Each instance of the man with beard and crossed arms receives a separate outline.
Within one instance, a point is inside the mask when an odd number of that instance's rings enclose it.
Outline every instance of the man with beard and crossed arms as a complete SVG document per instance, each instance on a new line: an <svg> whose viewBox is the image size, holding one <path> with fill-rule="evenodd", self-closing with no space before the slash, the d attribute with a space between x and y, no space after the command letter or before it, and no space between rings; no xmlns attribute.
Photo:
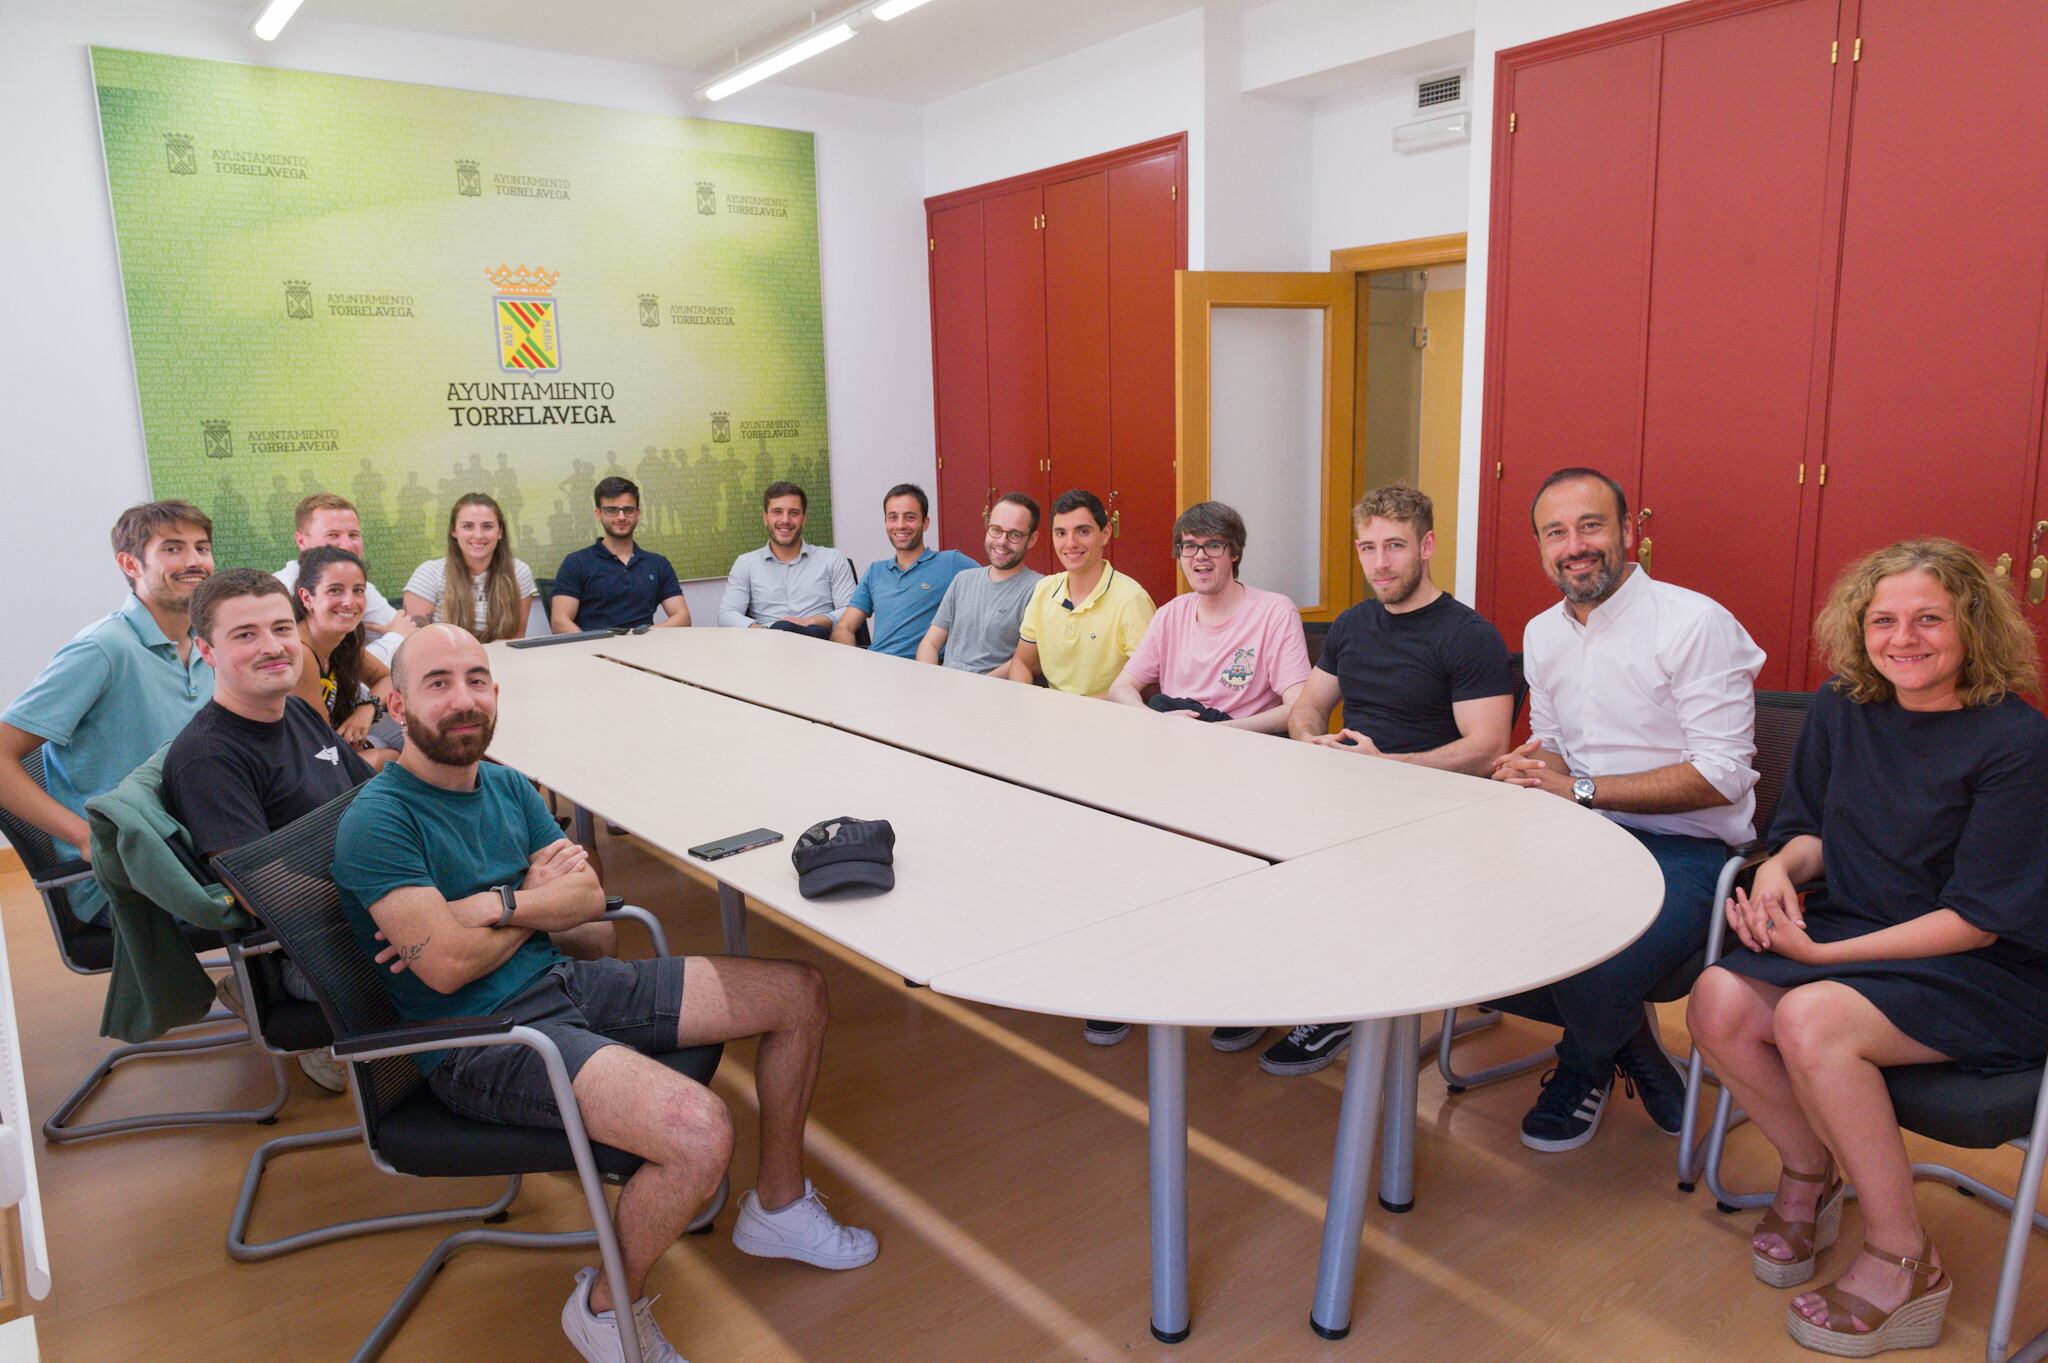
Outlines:
<svg viewBox="0 0 2048 1363"><path fill-rule="evenodd" d="M1589 1141L1599 1126L1617 1067L1632 1083L1656 1127L1679 1135L1685 1083L1644 1016L1643 1001L1655 984L1702 949L1714 913L1713 890L1729 849L1753 838L1754 683L1766 657L1729 611L1704 595L1656 580L1628 557L1633 537L1623 490L1599 471L1575 466L1552 473L1539 488L1530 513L1543 568L1565 599L1530 621L1523 636L1533 738L1493 763L1493 778L1575 802L1618 822L1647 847L1662 870L1666 898L1650 929L1618 955L1575 976L1492 1006L1564 1027L1555 1067L1522 1124L1522 1142L1541 1152L1567 1151Z"/></svg>
<svg viewBox="0 0 2048 1363"><path fill-rule="evenodd" d="M561 1317L570 1342L592 1363L621 1359L619 1307L630 1310L646 1358L674 1360L641 1290L648 1272L716 1189L735 1143L731 1114L713 1092L648 1058L653 1053L756 1035L760 1158L757 1186L742 1197L732 1239L742 1252L838 1269L859 1268L878 1253L873 1233L836 1223L803 1171L803 1134L828 1020L825 978L809 963L736 957L571 961L552 948L546 934L595 922L604 911L605 894L582 849L563 837L530 783L513 769L483 761L495 727L499 693L485 648L460 628L435 623L411 635L394 659L395 713L408 731L403 755L364 786L340 823L332 872L359 948L388 969L380 976L402 1018L409 1021L483 1015L506 1017L546 1033L560 1049L590 1138L646 1158L620 1194L615 1218L631 1302L617 1304L596 1268L581 1269ZM454 1110L479 1120L559 1129L561 1119L539 1054L525 1047L492 1046L418 1056L429 1087Z"/></svg>
<svg viewBox="0 0 2048 1363"><path fill-rule="evenodd" d="M1025 556L1038 540L1040 508L1027 494L1012 492L998 499L989 511L984 544L990 564L985 569L963 571L953 578L918 648L917 661L980 673L987 674L1006 666L1016 650L1020 619L1042 575L1024 565Z"/></svg>
<svg viewBox="0 0 2048 1363"><path fill-rule="evenodd" d="M1356 553L1375 598L1350 607L1332 624L1322 655L1287 718L1290 737L1343 752L1485 776L1510 743L1515 685L1503 640L1495 626L1433 583L1428 569L1435 550L1432 501L1419 490L1397 484L1370 491L1353 510ZM1260 1066L1272 1074L1295 1075L1319 1071L1349 1045L1349 1022L1299 1025L1263 1053ZM1341 697L1345 727L1335 736L1328 732L1330 713Z"/></svg>

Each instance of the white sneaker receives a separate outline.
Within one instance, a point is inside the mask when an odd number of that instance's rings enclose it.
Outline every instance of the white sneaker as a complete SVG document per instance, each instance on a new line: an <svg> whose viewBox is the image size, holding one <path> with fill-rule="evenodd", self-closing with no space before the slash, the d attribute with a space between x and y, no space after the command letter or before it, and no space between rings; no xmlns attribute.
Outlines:
<svg viewBox="0 0 2048 1363"><path fill-rule="evenodd" d="M330 1051L321 1050L304 1052L297 1056L298 1066L307 1077L320 1088L335 1094L346 1093L348 1085L346 1064L333 1058Z"/></svg>
<svg viewBox="0 0 2048 1363"><path fill-rule="evenodd" d="M856 1268L871 1262L879 1252L876 1236L868 1230L839 1225L825 1208L824 1199L807 1178L802 1197L772 1214L762 1208L756 1192L750 1189L742 1199L733 1232L733 1243L739 1250L756 1256L790 1258L835 1271Z"/></svg>
<svg viewBox="0 0 2048 1363"><path fill-rule="evenodd" d="M614 1312L594 1313L589 1304L591 1286L598 1276L598 1269L587 1267L576 1273L575 1287L562 1312L562 1324L565 1335L588 1363L623 1363L624 1353ZM687 1363L664 1337L652 1316L652 1299L642 1298L633 1304L632 1311L643 1363Z"/></svg>

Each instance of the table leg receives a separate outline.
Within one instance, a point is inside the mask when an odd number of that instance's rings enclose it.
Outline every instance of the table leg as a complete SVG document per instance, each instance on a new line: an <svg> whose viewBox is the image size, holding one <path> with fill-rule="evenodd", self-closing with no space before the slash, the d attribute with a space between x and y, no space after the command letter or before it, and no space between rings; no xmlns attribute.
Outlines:
<svg viewBox="0 0 2048 1363"><path fill-rule="evenodd" d="M1186 1166L1187 1146L1185 1028L1152 1024L1148 1029L1149 1067L1149 1118L1152 1279L1151 1331L1157 1339L1168 1344L1186 1339L1191 1329L1188 1298Z"/></svg>
<svg viewBox="0 0 2048 1363"><path fill-rule="evenodd" d="M1325 1339L1340 1339L1349 1333L1359 1245L1378 1123L1376 1110L1384 1086L1392 1023L1387 1018L1358 1022L1354 1029L1340 1111L1340 1120L1311 1320L1313 1331Z"/></svg>
<svg viewBox="0 0 2048 1363"><path fill-rule="evenodd" d="M594 850L596 846L593 818L589 811L579 804L572 804L573 815L574 841L586 849Z"/></svg>
<svg viewBox="0 0 2048 1363"><path fill-rule="evenodd" d="M1392 1020L1382 1114L1380 1204L1389 1213L1407 1213L1414 1205L1414 1163L1418 1094L1418 1067L1410 1060L1418 1053L1420 1017L1415 1015Z"/></svg>
<svg viewBox="0 0 2048 1363"><path fill-rule="evenodd" d="M748 913L744 897L740 892L730 886L721 883L718 888L721 923L726 951L729 955L748 956Z"/></svg>

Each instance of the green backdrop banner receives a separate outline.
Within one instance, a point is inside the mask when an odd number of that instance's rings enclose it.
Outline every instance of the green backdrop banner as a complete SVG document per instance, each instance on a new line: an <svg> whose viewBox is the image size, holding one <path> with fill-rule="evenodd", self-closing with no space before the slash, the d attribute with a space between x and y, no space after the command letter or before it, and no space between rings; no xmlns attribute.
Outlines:
<svg viewBox="0 0 2048 1363"><path fill-rule="evenodd" d="M453 500L481 490L504 505L516 552L542 576L595 536L591 487L607 473L631 477L643 490L642 542L670 556L684 578L723 575L737 552L762 542L759 495L768 482L792 478L810 493L811 539L830 543L831 522L813 137L807 133L97 48L91 53L154 495L192 499L214 517L218 563L272 567L292 556L292 510L308 491L338 491L360 507L373 579L393 597L419 561L440 554Z"/></svg>

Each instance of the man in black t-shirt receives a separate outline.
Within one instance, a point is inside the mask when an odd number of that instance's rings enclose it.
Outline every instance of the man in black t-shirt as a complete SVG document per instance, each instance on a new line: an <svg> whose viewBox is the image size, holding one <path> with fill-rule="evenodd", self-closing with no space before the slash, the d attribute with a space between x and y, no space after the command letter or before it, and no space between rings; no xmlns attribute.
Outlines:
<svg viewBox="0 0 2048 1363"><path fill-rule="evenodd" d="M1502 637L1488 621L1432 583L1427 569L1435 547L1432 501L1418 490L1397 484L1371 491L1353 510L1357 555L1376 598L1347 608L1331 626L1324 649L1288 715L1288 736L1342 753L1380 757L1484 777L1508 747L1512 729L1515 683ZM1261 1067L1274 1074L1305 1074L1323 1068L1349 1045L1349 1023L1299 1025L1262 1055ZM1341 697L1345 727L1335 736L1328 732L1330 714Z"/></svg>

